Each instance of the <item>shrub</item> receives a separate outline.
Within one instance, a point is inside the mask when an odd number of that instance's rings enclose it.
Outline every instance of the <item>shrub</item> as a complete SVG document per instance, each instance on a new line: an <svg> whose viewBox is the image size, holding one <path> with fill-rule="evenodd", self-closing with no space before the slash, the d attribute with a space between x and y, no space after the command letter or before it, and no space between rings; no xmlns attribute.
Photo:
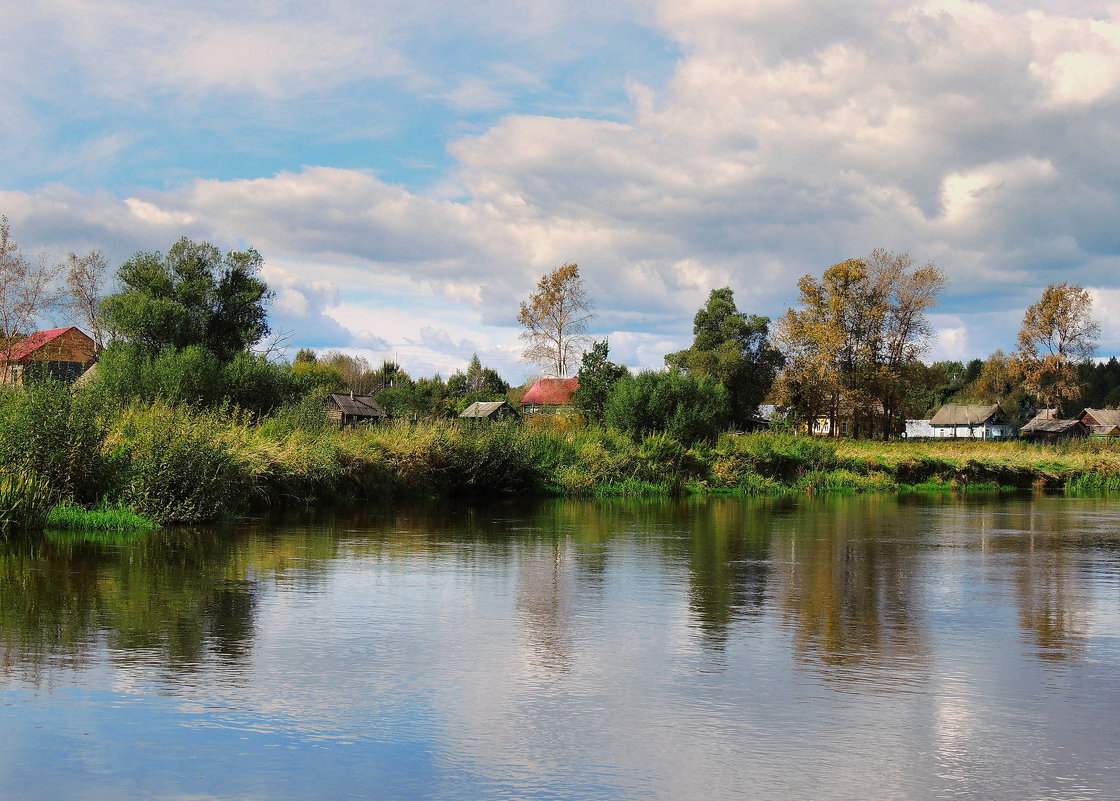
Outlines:
<svg viewBox="0 0 1120 801"><path fill-rule="evenodd" d="M69 386L57 382L45 381L26 386L6 388L0 394L0 471L32 473L48 482L60 496L89 500L97 497L104 491L108 475L100 453L105 433L101 411L91 396L72 396Z"/></svg>
<svg viewBox="0 0 1120 801"><path fill-rule="evenodd" d="M689 444L704 440L714 440L727 426L730 416L730 407L726 389L716 379L709 376L695 377L674 371L664 373L645 371L634 377L624 377L615 384L607 400L604 415L606 424L629 434L637 441L649 435L663 432L680 443Z"/></svg>

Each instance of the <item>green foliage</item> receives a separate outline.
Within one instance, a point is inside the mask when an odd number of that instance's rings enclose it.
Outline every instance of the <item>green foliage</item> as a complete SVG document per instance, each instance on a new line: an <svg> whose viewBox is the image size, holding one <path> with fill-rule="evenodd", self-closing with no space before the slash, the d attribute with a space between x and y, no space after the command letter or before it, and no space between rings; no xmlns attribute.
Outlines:
<svg viewBox="0 0 1120 801"><path fill-rule="evenodd" d="M712 376L718 379L728 393L732 420L742 424L756 413L759 405L766 397L784 360L783 355L769 345L769 318L753 315L747 316L738 311L730 287L711 290L707 304L698 311L694 319L694 341L691 348L665 356L667 366L698 376Z"/></svg>
<svg viewBox="0 0 1120 801"><path fill-rule="evenodd" d="M168 347L179 350L193 346L203 347L225 362L270 334L264 307L273 295L258 274L262 264L261 256L253 249L223 254L209 243L197 243L183 237L165 255L158 252L139 252L117 270L117 281L122 291L103 299L100 309L107 328L152 355Z"/></svg>
<svg viewBox="0 0 1120 801"><path fill-rule="evenodd" d="M29 472L7 472L0 475L0 533L7 533L13 530L26 531L35 531L43 529L57 494L48 480Z"/></svg>
<svg viewBox="0 0 1120 801"><path fill-rule="evenodd" d="M604 419L606 403L615 384L629 373L625 367L609 361L609 346L607 340L594 342L592 348L583 355L578 375L579 386L572 399L573 405L582 412L587 420L600 423Z"/></svg>
<svg viewBox="0 0 1120 801"><path fill-rule="evenodd" d="M136 512L160 523L189 523L210 521L242 505L246 496L244 477L223 437L227 422L216 416L196 415L162 405L155 405L147 408L130 410L124 417L112 457L121 477L122 500Z"/></svg>
<svg viewBox="0 0 1120 801"><path fill-rule="evenodd" d="M62 531L146 531L158 527L154 520L137 514L126 507L110 503L106 497L96 508L88 509L68 501L57 504L50 511L45 522L45 528Z"/></svg>
<svg viewBox="0 0 1120 801"><path fill-rule="evenodd" d="M0 471L11 473L27 473L43 478L59 494L88 500L97 497L104 491L105 472L100 450L106 434L102 418L92 399L87 396L73 396L65 384L47 381L22 387L5 388L0 394Z"/></svg>
<svg viewBox="0 0 1120 801"><path fill-rule="evenodd" d="M133 344L115 343L102 352L91 391L103 400L122 406L137 401L202 408L231 405L259 414L266 413L330 383L323 382L318 374L309 376L307 371L270 363L262 357L244 352L235 354L229 361L223 361L202 347L192 346L179 350L167 347L151 355Z"/></svg>
<svg viewBox="0 0 1120 801"><path fill-rule="evenodd" d="M624 377L616 383L606 403L604 416L606 424L629 434L636 439L662 432L686 445L703 440L714 440L727 426L730 414L728 393L719 381L710 376L691 376L675 371L663 373L645 371L634 377Z"/></svg>

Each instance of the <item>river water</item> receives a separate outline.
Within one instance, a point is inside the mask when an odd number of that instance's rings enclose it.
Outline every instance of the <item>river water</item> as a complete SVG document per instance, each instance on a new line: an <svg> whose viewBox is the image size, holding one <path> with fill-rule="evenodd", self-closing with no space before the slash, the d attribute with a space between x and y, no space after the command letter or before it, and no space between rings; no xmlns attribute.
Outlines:
<svg viewBox="0 0 1120 801"><path fill-rule="evenodd" d="M943 799L1120 799L1120 500L861 496L829 499L738 499L402 505L252 521L218 528L166 530L128 542L97 544L57 535L0 544L0 799Z"/></svg>

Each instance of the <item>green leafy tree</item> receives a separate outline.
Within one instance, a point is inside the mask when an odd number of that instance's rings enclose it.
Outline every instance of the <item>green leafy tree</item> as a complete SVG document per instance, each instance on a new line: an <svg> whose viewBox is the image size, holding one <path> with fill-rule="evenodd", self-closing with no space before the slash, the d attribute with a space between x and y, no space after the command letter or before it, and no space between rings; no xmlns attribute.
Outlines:
<svg viewBox="0 0 1120 801"><path fill-rule="evenodd" d="M154 355L167 346L178 349L199 345L226 362L270 334L265 307L273 295L259 275L263 259L253 248L223 254L211 244L195 242L183 237L166 252L139 252L119 268L116 275L121 291L103 299L100 310L105 326L117 336Z"/></svg>
<svg viewBox="0 0 1120 801"><path fill-rule="evenodd" d="M694 316L694 342L690 348L665 356L667 366L698 376L707 375L717 378L728 392L733 421L743 423L756 413L759 405L766 397L784 360L782 354L769 344L769 318L742 314L736 307L731 288L712 289L707 303Z"/></svg>
<svg viewBox="0 0 1120 801"><path fill-rule="evenodd" d="M662 372L644 371L636 376L623 378L616 383L606 403L604 417L607 425L625 432L639 441L650 434L664 433L682 443L689 444L702 440L713 440L726 428L730 418L730 404L727 391L719 381L711 376L691 376L678 371Z"/></svg>
<svg viewBox="0 0 1120 801"><path fill-rule="evenodd" d="M483 366L478 355L474 354L465 373L458 371L449 377L446 385L447 395L454 398L462 408L476 401L503 399L510 387L493 368Z"/></svg>
<svg viewBox="0 0 1120 801"><path fill-rule="evenodd" d="M603 420L606 404L612 390L617 382L629 374L625 366L615 364L609 360L609 346L607 340L593 343L592 348L583 355L578 375L579 386L571 401L584 415L588 420L599 422Z"/></svg>

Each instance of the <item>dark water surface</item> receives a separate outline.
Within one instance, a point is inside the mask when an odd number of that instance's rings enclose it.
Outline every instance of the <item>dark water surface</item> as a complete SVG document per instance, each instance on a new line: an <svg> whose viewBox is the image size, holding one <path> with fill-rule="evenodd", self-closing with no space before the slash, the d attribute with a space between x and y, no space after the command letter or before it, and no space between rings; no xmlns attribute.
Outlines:
<svg viewBox="0 0 1120 801"><path fill-rule="evenodd" d="M529 506L450 504L380 508L191 531L165 531L125 544L89 544L59 536L0 544L0 798L7 799L925 799L1120 799L1120 500L856 497L843 499L549 502Z"/></svg>

